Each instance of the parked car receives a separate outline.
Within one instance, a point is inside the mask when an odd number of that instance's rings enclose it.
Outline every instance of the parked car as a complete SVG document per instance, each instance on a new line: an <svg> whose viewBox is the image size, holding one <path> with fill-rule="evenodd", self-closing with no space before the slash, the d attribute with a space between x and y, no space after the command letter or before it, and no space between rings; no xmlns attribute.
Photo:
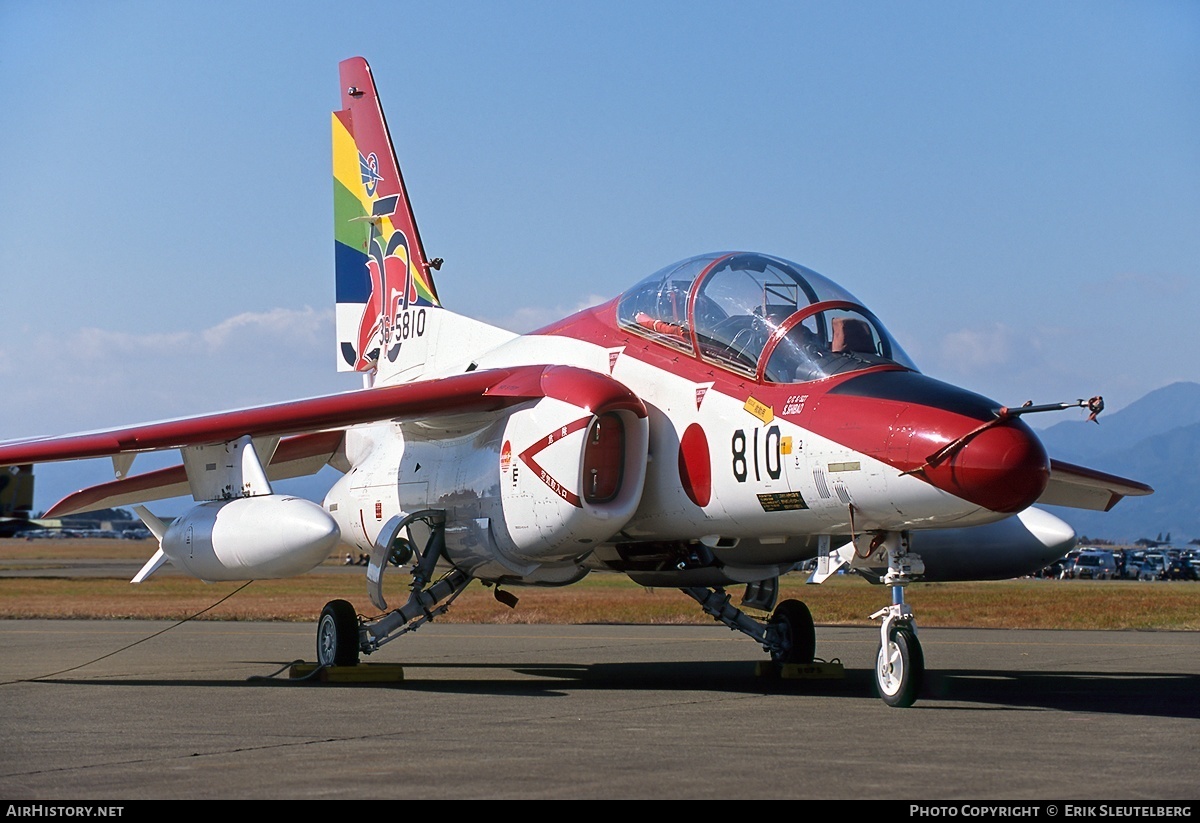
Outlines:
<svg viewBox="0 0 1200 823"><path fill-rule="evenodd" d="M1192 559L1184 556L1179 556L1173 560L1167 568L1165 574L1165 578L1169 580L1200 580L1200 569Z"/></svg>
<svg viewBox="0 0 1200 823"><path fill-rule="evenodd" d="M1068 572L1069 577L1075 579L1086 579L1111 580L1116 574L1116 563L1111 553L1104 551L1084 551L1077 556Z"/></svg>
<svg viewBox="0 0 1200 823"><path fill-rule="evenodd" d="M1082 549L1072 549L1058 562L1059 566L1059 572L1058 576L1062 579L1067 579L1071 578L1074 566L1075 559L1082 553Z"/></svg>
<svg viewBox="0 0 1200 823"><path fill-rule="evenodd" d="M1147 552L1141 559L1136 576L1138 580L1160 580L1165 579L1167 566L1165 557L1162 553L1154 552Z"/></svg>
<svg viewBox="0 0 1200 823"><path fill-rule="evenodd" d="M1057 560L1044 567L1037 572L1035 576L1039 578L1048 579L1062 579L1065 575L1065 568L1069 565L1071 561L1064 557Z"/></svg>

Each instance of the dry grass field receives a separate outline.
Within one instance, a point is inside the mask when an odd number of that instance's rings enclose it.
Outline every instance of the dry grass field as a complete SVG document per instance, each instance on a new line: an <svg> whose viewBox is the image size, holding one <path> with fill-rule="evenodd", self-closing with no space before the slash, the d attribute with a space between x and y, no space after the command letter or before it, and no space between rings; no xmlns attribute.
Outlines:
<svg viewBox="0 0 1200 823"><path fill-rule="evenodd" d="M372 614L362 568L343 568L335 558L315 572L291 579L208 584L172 573L160 573L140 585L131 585L126 576L63 576L74 560L124 560L138 566L154 552L150 541L78 540L0 540L0 619L67 618L84 619L117 618L314 621L327 600L348 599L365 614ZM1168 630L1200 631L1200 582L1078 581L1021 579L1008 581L914 584L906 592L919 625L933 627ZM618 575L595 575L566 588L527 587L507 589L521 599L514 610L496 601L491 590L473 584L439 621L457 623L557 623L706 624L712 622L691 599L674 589L644 589ZM872 625L869 615L889 602L890 592L855 576L837 577L820 586L808 586L800 575L781 580L781 598L800 598L808 604L818 625ZM406 578L397 574L385 584L385 595L398 605L406 594ZM742 592L730 587L735 603ZM24 570L20 577L10 573L17 568Z"/></svg>

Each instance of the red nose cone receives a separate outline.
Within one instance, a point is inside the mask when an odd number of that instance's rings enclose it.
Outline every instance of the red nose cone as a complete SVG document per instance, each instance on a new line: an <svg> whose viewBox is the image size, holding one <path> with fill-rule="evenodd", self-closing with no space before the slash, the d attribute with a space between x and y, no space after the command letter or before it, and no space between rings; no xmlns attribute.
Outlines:
<svg viewBox="0 0 1200 823"><path fill-rule="evenodd" d="M936 465L925 468L924 475L934 485L949 493L997 512L1014 513L1026 509L1041 496L1049 480L1049 459L1040 441L1029 427L1018 420L1012 420L986 429L971 437L956 451Z"/></svg>

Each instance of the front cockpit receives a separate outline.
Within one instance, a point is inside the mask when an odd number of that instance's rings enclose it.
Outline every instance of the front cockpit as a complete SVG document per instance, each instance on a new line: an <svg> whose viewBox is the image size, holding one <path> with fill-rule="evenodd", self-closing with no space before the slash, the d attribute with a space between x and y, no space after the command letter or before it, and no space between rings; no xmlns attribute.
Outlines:
<svg viewBox="0 0 1200 823"><path fill-rule="evenodd" d="M727 252L697 256L659 270L623 294L618 302L618 322L624 327L760 381L796 384L884 364L916 370L914 365L875 316L844 289L816 272L782 259L757 253Z"/></svg>

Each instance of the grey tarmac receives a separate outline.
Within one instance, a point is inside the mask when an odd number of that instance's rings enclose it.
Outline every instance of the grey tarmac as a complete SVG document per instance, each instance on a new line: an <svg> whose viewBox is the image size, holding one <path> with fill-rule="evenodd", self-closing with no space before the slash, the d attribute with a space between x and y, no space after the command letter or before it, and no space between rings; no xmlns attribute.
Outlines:
<svg viewBox="0 0 1200 823"><path fill-rule="evenodd" d="M873 692L871 669L878 637L871 629L817 626L818 658L842 662L846 676L832 680L781 680L756 674L765 655L755 643L721 626L429 624L364 658L364 665L403 664L403 680L392 683L315 682L289 678L290 664L315 658L315 623L12 620L0 622L0 744L0 798L7 800L272 799L796 799L1167 801L1200 798L1200 633L919 629L928 668L922 696L911 709L889 709Z"/></svg>

